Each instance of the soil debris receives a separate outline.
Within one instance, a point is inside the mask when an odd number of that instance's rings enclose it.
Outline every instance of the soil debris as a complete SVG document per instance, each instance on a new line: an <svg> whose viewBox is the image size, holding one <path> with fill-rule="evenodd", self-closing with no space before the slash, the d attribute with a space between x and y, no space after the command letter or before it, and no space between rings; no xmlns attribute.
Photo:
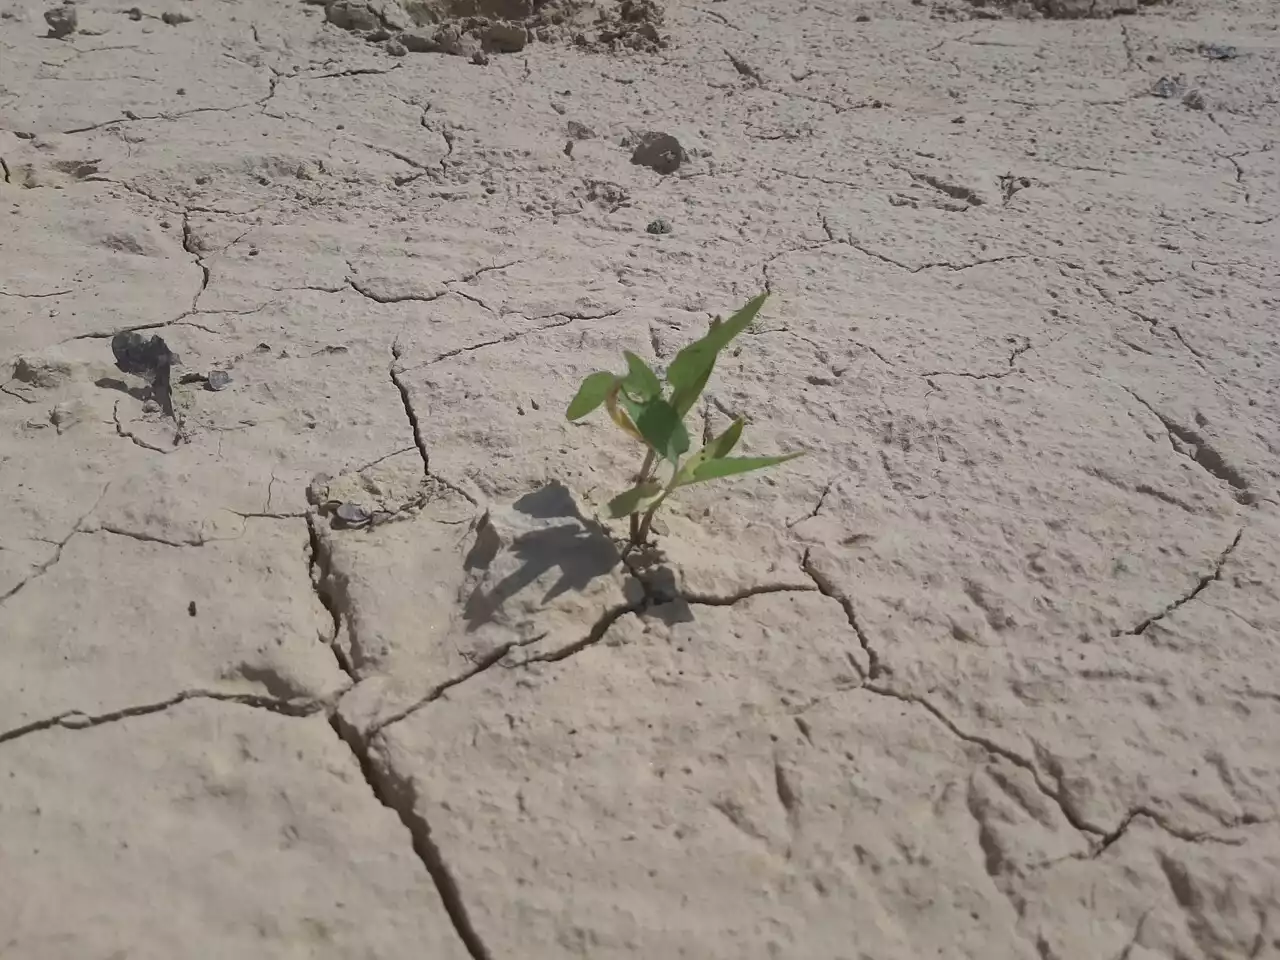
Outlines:
<svg viewBox="0 0 1280 960"><path fill-rule="evenodd" d="M1050 19L1103 19L1115 16L1137 14L1141 8L1162 4L1166 0L997 0L993 2L986 0L969 0L976 15L999 15L1001 10L1017 17L1042 17Z"/></svg>
<svg viewBox="0 0 1280 960"><path fill-rule="evenodd" d="M330 0L325 6L325 20L337 27L365 35L370 41L394 44L388 52L444 53L484 62L476 53L519 53L533 40L549 43L571 43L588 49L654 51L667 45L660 31L664 20L663 8L653 0L407 0L379 4L361 0Z"/></svg>

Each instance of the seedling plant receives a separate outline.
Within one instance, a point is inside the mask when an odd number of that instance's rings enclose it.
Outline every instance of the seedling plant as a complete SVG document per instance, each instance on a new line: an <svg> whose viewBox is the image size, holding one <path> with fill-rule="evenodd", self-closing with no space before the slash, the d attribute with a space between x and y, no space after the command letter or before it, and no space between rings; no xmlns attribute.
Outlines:
<svg viewBox="0 0 1280 960"><path fill-rule="evenodd" d="M770 467L801 456L804 451L772 456L729 456L741 439L745 420L737 418L726 430L686 458L692 444L684 420L705 389L721 352L753 323L769 294L763 293L750 301L726 321L715 317L707 334L680 350L661 377L636 354L624 350L628 373L621 375L606 371L593 373L585 378L567 409L567 420L579 421L603 405L617 428L646 449L634 486L608 501L606 512L611 519L629 518L631 546L642 546L647 542L656 512L673 492L683 487Z"/></svg>

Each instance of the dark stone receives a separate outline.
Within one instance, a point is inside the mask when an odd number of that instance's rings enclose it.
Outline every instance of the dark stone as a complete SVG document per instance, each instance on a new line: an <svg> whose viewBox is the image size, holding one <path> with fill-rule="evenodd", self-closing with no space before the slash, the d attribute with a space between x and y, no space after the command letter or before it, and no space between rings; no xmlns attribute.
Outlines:
<svg viewBox="0 0 1280 960"><path fill-rule="evenodd" d="M168 347L164 340L156 334L148 340L135 331L126 331L115 335L111 342L112 351L118 368L123 372L141 376L151 384L153 395L167 415L173 416L173 412L170 378L172 365L178 363L178 357Z"/></svg>
<svg viewBox="0 0 1280 960"><path fill-rule="evenodd" d="M1199 47L1199 51L1204 57L1214 60L1229 60L1234 59L1239 55L1236 47L1228 45L1213 43L1202 43Z"/></svg>
<svg viewBox="0 0 1280 960"><path fill-rule="evenodd" d="M661 174L673 174L688 157L677 139L670 134L650 132L642 135L630 159L633 164L645 166Z"/></svg>
<svg viewBox="0 0 1280 960"><path fill-rule="evenodd" d="M76 31L78 18L75 6L70 3L65 3L60 6L51 8L42 14L49 27L49 36L58 39L65 38Z"/></svg>

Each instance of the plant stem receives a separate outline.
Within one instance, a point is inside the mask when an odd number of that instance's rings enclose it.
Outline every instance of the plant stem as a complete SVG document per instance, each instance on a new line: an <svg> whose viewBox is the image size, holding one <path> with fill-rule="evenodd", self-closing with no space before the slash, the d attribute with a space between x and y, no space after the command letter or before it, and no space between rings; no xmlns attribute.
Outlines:
<svg viewBox="0 0 1280 960"><path fill-rule="evenodd" d="M630 534L630 542L638 547L643 544L643 537L641 531L641 517L639 513L632 513L629 518ZM651 447L647 453L636 479L636 485L641 484L648 480L657 454Z"/></svg>
<svg viewBox="0 0 1280 960"><path fill-rule="evenodd" d="M636 484L642 483L648 479L656 456L656 452L650 448L636 478Z"/></svg>
<svg viewBox="0 0 1280 960"><path fill-rule="evenodd" d="M647 541L655 514L671 491L669 487L645 512L634 537L633 542L638 546L642 546Z"/></svg>

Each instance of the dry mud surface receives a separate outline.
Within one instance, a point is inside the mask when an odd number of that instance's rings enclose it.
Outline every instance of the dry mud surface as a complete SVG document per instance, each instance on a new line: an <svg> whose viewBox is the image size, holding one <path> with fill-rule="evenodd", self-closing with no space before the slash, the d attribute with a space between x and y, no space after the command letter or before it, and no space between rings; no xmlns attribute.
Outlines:
<svg viewBox="0 0 1280 960"><path fill-rule="evenodd" d="M7 960L190 958L1017 958L1275 958L1280 956L1280 191L1280 12L1270 0L1172 0L1112 18L1124 2L918 5L902 0L692 0L605 10L512 2L496 27L476 5L169 0L132 9L88 2L69 12L0 0L0 771L0 955ZM658 362L762 287L773 291L760 323L721 366L695 422L710 432L743 411L753 451L810 450L776 474L691 490L661 524L661 556L623 559L589 506L619 489L636 463L599 417L571 427L562 412L580 377L632 349ZM113 334L159 334L175 354L172 419L112 355ZM655 132L678 139L647 167L631 159Z"/></svg>

